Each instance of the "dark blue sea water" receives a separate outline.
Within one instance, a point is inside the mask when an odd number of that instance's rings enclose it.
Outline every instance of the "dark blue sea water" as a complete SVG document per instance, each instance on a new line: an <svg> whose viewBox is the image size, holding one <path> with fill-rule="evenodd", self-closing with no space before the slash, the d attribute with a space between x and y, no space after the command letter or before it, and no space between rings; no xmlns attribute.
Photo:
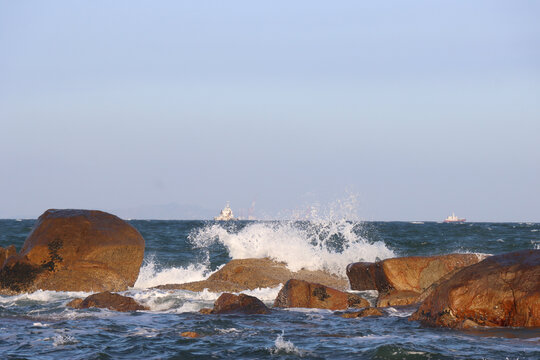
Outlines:
<svg viewBox="0 0 540 360"><path fill-rule="evenodd" d="M368 261L396 256L444 254L454 252L502 253L522 249L540 248L540 223L470 223L460 224L389 222L316 221L292 222L242 222L220 223L204 221L150 221L138 220L129 222L138 229L146 240L145 260L135 287L124 293L151 307L150 311L119 313L101 309L75 310L64 306L70 299L89 295L84 293L42 291L14 296L0 296L0 358L5 359L141 359L266 359L270 358L355 359L540 359L540 329L498 329L467 331L427 328L406 319L415 309L386 309L387 316L381 318L343 319L331 311L310 309L276 310L268 315L200 315L198 309L211 306L219 294L207 292L171 291L153 290L153 286L170 283L180 283L203 279L231 259L268 256L286 262L293 271L301 268L322 269L344 275L347 263L363 260ZM16 245L18 251L34 224L33 220L0 220L0 246ZM278 287L248 291L270 305L279 291ZM195 331L204 336L196 339L184 338L180 334L185 331ZM374 300L374 292L364 292L365 296Z"/></svg>

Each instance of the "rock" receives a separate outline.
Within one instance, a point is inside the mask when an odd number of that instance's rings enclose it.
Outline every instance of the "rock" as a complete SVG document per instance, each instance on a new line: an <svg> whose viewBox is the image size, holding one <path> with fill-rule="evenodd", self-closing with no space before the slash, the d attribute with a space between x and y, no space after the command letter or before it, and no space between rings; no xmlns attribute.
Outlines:
<svg viewBox="0 0 540 360"><path fill-rule="evenodd" d="M400 291L394 290L387 293L380 294L377 300L377 307L399 306L404 305L409 305L417 302L419 297L422 294L412 291Z"/></svg>
<svg viewBox="0 0 540 360"><path fill-rule="evenodd" d="M216 314L242 313L245 314L268 314L270 311L262 301L255 297L243 294L236 295L229 293L224 293L214 302L214 307L211 313Z"/></svg>
<svg viewBox="0 0 540 360"><path fill-rule="evenodd" d="M341 314L341 317L346 318L356 318L360 317L377 316L383 316L383 314L379 309L371 307L369 307L357 312L349 312Z"/></svg>
<svg viewBox="0 0 540 360"><path fill-rule="evenodd" d="M373 263L362 262L349 264L347 268L347 274L352 290L378 290L380 295L378 303L383 304L391 302L396 305L408 305L419 301L418 297L432 285L449 273L455 272L464 267L477 263L485 258L485 255L473 254L450 254L438 256L424 257L419 256L388 259ZM412 293L417 293L416 299Z"/></svg>
<svg viewBox="0 0 540 360"><path fill-rule="evenodd" d="M183 337L193 338L197 338L201 336L201 335L195 332L189 331L185 331L187 332L182 332L180 335Z"/></svg>
<svg viewBox="0 0 540 360"><path fill-rule="evenodd" d="M14 293L39 290L70 291L122 291L135 284L144 255L144 240L137 230L116 216L101 211L81 210L47 210L38 220L18 255L10 257L0 272L0 293Z"/></svg>
<svg viewBox="0 0 540 360"><path fill-rule="evenodd" d="M201 308L199 311L199 313L207 315L210 314L212 314L213 309L209 308Z"/></svg>
<svg viewBox="0 0 540 360"><path fill-rule="evenodd" d="M0 247L0 269L2 268L4 264L7 260L9 258L16 255L16 249L14 245L10 245L9 247L5 248Z"/></svg>
<svg viewBox="0 0 540 360"><path fill-rule="evenodd" d="M280 291L274 303L274 307L278 307L289 308L293 307L326 309L335 310L346 309L349 307L369 307L369 302L355 294L351 294L319 284L295 279L290 279Z"/></svg>
<svg viewBox="0 0 540 360"><path fill-rule="evenodd" d="M68 307L75 308L79 308L84 299L81 298L76 298L65 305Z"/></svg>
<svg viewBox="0 0 540 360"><path fill-rule="evenodd" d="M88 296L85 300L75 299L66 305L78 309L84 309L92 307L105 308L116 311L127 312L141 310L149 310L149 308L138 303L132 298L109 292L102 292Z"/></svg>
<svg viewBox="0 0 540 360"><path fill-rule="evenodd" d="M375 277L381 275L382 277L382 272L377 270L380 270L379 262L375 263L371 262L356 262L348 265L346 269L346 273L349 279L351 289L356 290L364 291L365 290L377 290L377 286L376 284Z"/></svg>
<svg viewBox="0 0 540 360"><path fill-rule="evenodd" d="M509 253L490 257L479 263L460 270L449 279L435 288L409 320L420 320L424 325L457 328L481 326L540 327L540 250L523 250L517 252Z"/></svg>
<svg viewBox="0 0 540 360"><path fill-rule="evenodd" d="M297 272L292 272L287 268L285 263L277 262L267 258L260 259L242 259L232 260L206 280L182 284L171 284L158 286L159 289L177 289L188 290L197 292L201 291L205 288L212 292L240 292L246 290L252 290L258 288L275 287L293 278L318 283L338 289L344 290L348 289L348 282L346 278L320 271L301 270Z"/></svg>

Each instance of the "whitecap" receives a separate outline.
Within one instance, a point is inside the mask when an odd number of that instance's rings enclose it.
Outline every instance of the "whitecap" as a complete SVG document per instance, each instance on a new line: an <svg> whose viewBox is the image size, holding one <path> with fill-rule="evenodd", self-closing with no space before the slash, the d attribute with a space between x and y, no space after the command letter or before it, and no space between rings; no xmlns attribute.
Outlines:
<svg viewBox="0 0 540 360"><path fill-rule="evenodd" d="M208 260L198 264L191 264L186 267L177 267L161 268L156 261L154 256L150 256L140 269L138 278L134 285L133 289L144 289L158 286L159 285L184 283L202 280L206 278L209 272L208 264Z"/></svg>
<svg viewBox="0 0 540 360"><path fill-rule="evenodd" d="M297 347L290 341L283 339L284 331L282 333L278 335L274 343L274 347L269 349L271 354L291 354L296 355L302 357L306 355L306 351L302 350Z"/></svg>
<svg viewBox="0 0 540 360"><path fill-rule="evenodd" d="M59 346L75 344L79 342L79 341L74 338L73 336L66 334L58 334L53 337L53 346L55 347Z"/></svg>

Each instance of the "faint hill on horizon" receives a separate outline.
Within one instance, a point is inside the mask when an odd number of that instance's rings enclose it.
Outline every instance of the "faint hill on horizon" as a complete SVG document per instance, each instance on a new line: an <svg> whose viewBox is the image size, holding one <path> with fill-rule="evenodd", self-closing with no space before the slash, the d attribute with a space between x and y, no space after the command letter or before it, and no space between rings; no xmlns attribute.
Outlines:
<svg viewBox="0 0 540 360"><path fill-rule="evenodd" d="M147 205L142 205L134 207L116 209L108 211L109 212L124 219L141 219L164 220L202 220L211 219L220 212L218 210L211 210L195 205L172 203L167 204Z"/></svg>

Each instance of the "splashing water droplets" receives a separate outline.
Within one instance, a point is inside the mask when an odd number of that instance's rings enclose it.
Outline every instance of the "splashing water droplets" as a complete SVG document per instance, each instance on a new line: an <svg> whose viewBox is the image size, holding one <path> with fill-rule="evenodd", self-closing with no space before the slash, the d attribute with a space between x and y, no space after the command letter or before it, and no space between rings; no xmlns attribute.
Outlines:
<svg viewBox="0 0 540 360"><path fill-rule="evenodd" d="M249 223L245 227L228 225L226 229L223 224L210 224L191 233L188 238L194 246L200 248L207 247L215 243L223 244L233 259L256 258L262 258L267 257L277 261L285 262L291 271L298 271L302 269L315 270L322 270L344 276L346 267L349 263L359 261L373 261L394 256L393 252L382 242L370 242L360 235L362 227L362 222L347 220L342 210L331 207L329 211L322 211L318 207L310 211L310 220L273 221ZM348 210L352 205L339 204ZM324 218L318 217L322 213L326 214Z"/></svg>

